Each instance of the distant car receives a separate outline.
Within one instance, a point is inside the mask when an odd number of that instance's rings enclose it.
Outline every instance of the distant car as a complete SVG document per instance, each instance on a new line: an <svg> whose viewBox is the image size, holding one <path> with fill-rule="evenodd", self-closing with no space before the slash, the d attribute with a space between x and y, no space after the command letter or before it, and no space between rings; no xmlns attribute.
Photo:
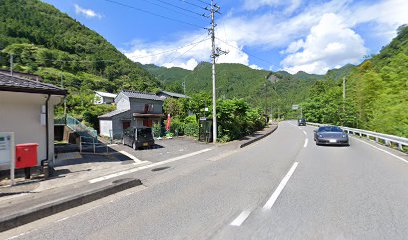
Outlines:
<svg viewBox="0 0 408 240"><path fill-rule="evenodd" d="M139 128L131 127L124 130L123 135L122 143L131 147L136 150L141 148L144 147L150 147L154 145L154 140L151 128Z"/></svg>
<svg viewBox="0 0 408 240"><path fill-rule="evenodd" d="M323 126L318 128L318 129L314 131L314 140L316 141L316 145L340 145L349 146L349 139L348 134L343 131L340 127L334 126Z"/></svg>
<svg viewBox="0 0 408 240"><path fill-rule="evenodd" d="M302 119L298 119L298 126L306 126L306 122L305 118L300 118Z"/></svg>

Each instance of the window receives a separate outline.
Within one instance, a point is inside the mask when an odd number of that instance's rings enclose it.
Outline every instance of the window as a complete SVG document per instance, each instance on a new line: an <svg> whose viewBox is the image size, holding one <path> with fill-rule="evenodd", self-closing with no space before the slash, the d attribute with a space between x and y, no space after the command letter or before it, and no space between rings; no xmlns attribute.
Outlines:
<svg viewBox="0 0 408 240"><path fill-rule="evenodd" d="M153 110L153 106L155 105L151 104L145 104L144 109L144 113L152 112Z"/></svg>
<svg viewBox="0 0 408 240"><path fill-rule="evenodd" d="M146 127L152 127L153 123L153 121L149 119L145 119L144 121L143 119L143 126Z"/></svg>

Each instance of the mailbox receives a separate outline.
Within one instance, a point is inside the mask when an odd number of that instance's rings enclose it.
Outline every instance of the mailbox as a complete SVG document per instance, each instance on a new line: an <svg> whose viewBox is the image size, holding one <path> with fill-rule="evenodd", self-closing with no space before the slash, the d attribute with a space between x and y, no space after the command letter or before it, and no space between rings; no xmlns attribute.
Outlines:
<svg viewBox="0 0 408 240"><path fill-rule="evenodd" d="M37 149L39 145L35 143L27 143L25 144L17 144L16 147L16 167L17 169L22 168L28 168L37 166Z"/></svg>

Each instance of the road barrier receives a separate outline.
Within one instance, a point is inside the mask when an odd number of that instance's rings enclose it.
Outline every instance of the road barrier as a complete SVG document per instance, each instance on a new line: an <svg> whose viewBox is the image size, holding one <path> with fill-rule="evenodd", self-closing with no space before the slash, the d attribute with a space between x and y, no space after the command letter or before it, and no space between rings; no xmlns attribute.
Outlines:
<svg viewBox="0 0 408 240"><path fill-rule="evenodd" d="M403 146L408 147L408 138L405 138L397 136L379 133L371 131L346 127L340 127L349 134L357 135L357 136L361 137L365 137L369 140L373 140L378 143L383 143L387 146L392 147L394 143L398 148L398 150L403 151L404 151ZM323 124L307 122L308 125L318 127L327 125L329 124Z"/></svg>

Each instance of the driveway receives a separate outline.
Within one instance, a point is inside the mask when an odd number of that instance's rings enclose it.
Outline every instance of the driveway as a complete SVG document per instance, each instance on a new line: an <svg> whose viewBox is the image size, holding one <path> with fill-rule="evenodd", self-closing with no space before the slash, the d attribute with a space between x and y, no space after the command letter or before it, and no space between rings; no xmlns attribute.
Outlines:
<svg viewBox="0 0 408 240"><path fill-rule="evenodd" d="M178 138L169 139L155 140L155 146L149 149L135 150L128 146L120 144L116 144L110 145L110 149L111 148L119 153L123 153L123 151L135 157L139 160L143 161L158 162L182 155L202 150L209 147L211 144L202 143L197 141L192 138L188 137L176 137Z"/></svg>

